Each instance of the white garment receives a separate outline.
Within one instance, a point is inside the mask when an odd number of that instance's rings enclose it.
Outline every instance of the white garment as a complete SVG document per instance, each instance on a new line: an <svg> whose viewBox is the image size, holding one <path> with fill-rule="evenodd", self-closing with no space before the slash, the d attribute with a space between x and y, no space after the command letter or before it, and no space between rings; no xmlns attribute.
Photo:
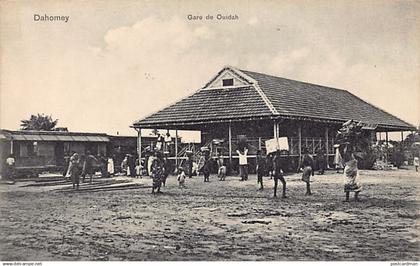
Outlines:
<svg viewBox="0 0 420 266"><path fill-rule="evenodd" d="M114 174L114 162L112 158L109 158L108 161L107 165L107 169L108 173L113 174Z"/></svg>
<svg viewBox="0 0 420 266"><path fill-rule="evenodd" d="M15 159L12 157L10 157L6 159L6 161L7 165L11 166L15 164Z"/></svg>
<svg viewBox="0 0 420 266"><path fill-rule="evenodd" d="M151 176L152 169L152 165L153 161L155 158L154 156L149 156L147 164L147 168L149 176Z"/></svg>
<svg viewBox="0 0 420 266"><path fill-rule="evenodd" d="M247 165L247 154L248 150L246 148L243 154L241 152L237 151L237 152L239 156L239 165Z"/></svg>
<svg viewBox="0 0 420 266"><path fill-rule="evenodd" d="M179 182L179 184L180 186L184 184L185 182L186 176L184 171L182 171L178 176L177 178Z"/></svg>
<svg viewBox="0 0 420 266"><path fill-rule="evenodd" d="M419 159L418 157L414 157L414 158L413 162L414 166L419 166L419 162L420 164Z"/></svg>
<svg viewBox="0 0 420 266"><path fill-rule="evenodd" d="M167 136L167 134L164 139L165 142L168 143L172 141L172 140L171 136Z"/></svg>
<svg viewBox="0 0 420 266"><path fill-rule="evenodd" d="M193 161L192 168L192 172L193 174L197 174L198 170L198 164L194 162Z"/></svg>

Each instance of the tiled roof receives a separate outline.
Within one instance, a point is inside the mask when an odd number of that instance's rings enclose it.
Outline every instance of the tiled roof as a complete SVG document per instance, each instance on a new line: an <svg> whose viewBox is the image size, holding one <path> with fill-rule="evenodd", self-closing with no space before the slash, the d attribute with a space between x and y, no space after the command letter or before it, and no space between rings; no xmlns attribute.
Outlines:
<svg viewBox="0 0 420 266"><path fill-rule="evenodd" d="M413 127L413 126L390 114L366 102L347 91L288 79L268 75L244 70L240 70L257 81L261 89L270 101L279 114L283 115L301 117L309 117L333 120L344 121L351 119L379 125L397 127Z"/></svg>
<svg viewBox="0 0 420 266"><path fill-rule="evenodd" d="M201 90L194 94L154 114L134 123L134 125L160 124L165 123L169 124L179 122L197 122L217 120L234 120L240 118L259 117L272 115L272 113L256 90L252 86L248 87L224 89L205 90Z"/></svg>
<svg viewBox="0 0 420 266"><path fill-rule="evenodd" d="M340 122L351 119L379 125L385 128L412 130L413 126L390 114L366 102L347 91L263 74L244 70L239 70L228 67L237 73L253 80L255 86L221 89L201 89L194 94L168 107L134 123L134 127L142 127L161 126L182 123L201 123L207 121L234 120L249 118L274 117L278 116L293 119L311 119Z"/></svg>

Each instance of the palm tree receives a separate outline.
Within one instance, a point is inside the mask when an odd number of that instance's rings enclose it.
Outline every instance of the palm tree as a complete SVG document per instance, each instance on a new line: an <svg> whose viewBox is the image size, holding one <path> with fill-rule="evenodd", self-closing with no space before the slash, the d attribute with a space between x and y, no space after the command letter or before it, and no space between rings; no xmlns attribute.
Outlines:
<svg viewBox="0 0 420 266"><path fill-rule="evenodd" d="M58 122L58 119L54 120L51 116L52 115L39 114L39 113L36 115L31 115L31 117L27 120L21 120L21 130L33 130L50 131L54 130Z"/></svg>

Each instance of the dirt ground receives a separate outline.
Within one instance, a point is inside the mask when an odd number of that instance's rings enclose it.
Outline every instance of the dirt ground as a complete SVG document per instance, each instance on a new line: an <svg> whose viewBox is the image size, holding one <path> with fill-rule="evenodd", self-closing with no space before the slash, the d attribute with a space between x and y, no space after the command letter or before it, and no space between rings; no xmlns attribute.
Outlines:
<svg viewBox="0 0 420 266"><path fill-rule="evenodd" d="M420 214L418 193L420 174L412 170L361 171L361 180L364 186L360 202L343 203L343 175L330 172L323 176L315 175L312 185L314 196L304 196L305 186L298 174L287 176L288 199L272 199L273 181L265 178L265 191L257 191L256 176L250 176L250 181L240 182L238 177L227 177L226 181L219 181L212 175L210 183L204 183L201 176L186 180L187 189L177 188L176 177L170 177L161 195L151 195L150 178L134 179L119 177L104 179L96 178L94 184L82 184L79 192L72 191L70 183L50 177L45 177L35 181L18 182L13 185L0 185L0 260L27 260L38 261L61 260L288 260L420 260L419 223Z"/></svg>

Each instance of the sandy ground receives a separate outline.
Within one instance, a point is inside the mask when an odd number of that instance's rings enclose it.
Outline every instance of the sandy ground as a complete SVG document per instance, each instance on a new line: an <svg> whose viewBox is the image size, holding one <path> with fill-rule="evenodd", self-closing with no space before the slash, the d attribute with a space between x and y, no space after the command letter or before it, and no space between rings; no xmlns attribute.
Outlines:
<svg viewBox="0 0 420 266"><path fill-rule="evenodd" d="M14 185L0 185L0 260L159 260L416 260L420 260L419 223L420 214L418 193L420 174L410 170L392 171L361 171L361 180L364 186L360 202L343 203L343 176L329 171L325 176L315 176L312 185L314 196L304 196L305 186L297 174L286 176L289 199L272 199L273 181L265 178L265 191L257 191L256 176L251 176L248 182L239 182L239 177L229 177L223 182L212 176L210 183L204 183L201 177L187 179L187 188L179 190L175 176L169 178L163 194L153 196L149 187L152 181L148 178L136 179L118 177L110 179L95 179L94 184L82 184L80 192L74 192L68 183L48 178L37 181L19 182Z"/></svg>

